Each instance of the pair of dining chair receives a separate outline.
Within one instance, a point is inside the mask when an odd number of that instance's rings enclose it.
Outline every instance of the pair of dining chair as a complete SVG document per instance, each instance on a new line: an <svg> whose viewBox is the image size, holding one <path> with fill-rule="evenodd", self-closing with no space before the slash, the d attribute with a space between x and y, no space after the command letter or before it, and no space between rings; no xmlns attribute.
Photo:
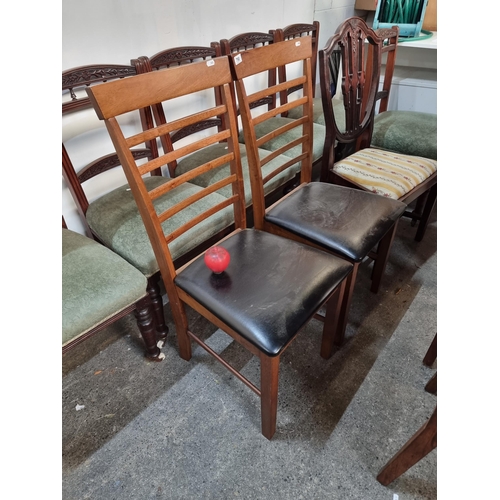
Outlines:
<svg viewBox="0 0 500 500"><path fill-rule="evenodd" d="M191 359L191 340L203 347L260 397L262 434L270 440L276 430L279 363L281 356L307 321L316 317L324 322L320 353L326 359L333 354L334 346L342 343L355 268L370 249L382 240L391 242L395 226L405 207L403 203L358 190L322 183L311 182L312 160L312 45L310 37L302 37L224 56L91 87L87 91L99 118L104 121L123 167L156 256L172 309L181 358ZM235 222L234 231L217 243L230 253L230 263L226 271L216 275L205 266L203 252L181 267L176 267L170 250L174 242L219 212L230 212ZM260 359L261 376L260 389L229 364L190 329L185 310L186 306L192 307ZM211 103L205 98L196 100L204 108L170 121L161 121L143 132L129 135L118 120L121 115L187 96L196 97L207 90L213 95ZM214 127L181 148L163 151L156 159L137 163L132 154L134 148L152 139L215 117L223 117ZM150 171L222 142L219 155L151 190L144 181ZM300 169L300 185L269 208L265 208L264 184L293 164ZM166 210L154 204L160 196L175 197L176 191L199 175L222 168L226 174L195 195L185 198ZM255 223L251 230L246 227L245 198L233 85L236 89L245 139ZM285 65L300 65L300 74L282 83L255 91L248 88L248 79ZM303 85L303 97L260 113L251 104L272 94L276 95L296 85ZM255 134L256 126L300 105L304 115L287 123L258 139ZM195 217L180 214L228 186L232 194ZM287 133L292 127L297 129L296 138L260 157L260 146ZM164 223L177 216L183 218L184 225L166 231ZM262 168L279 156L284 163L263 175ZM325 316L318 313L324 304L326 308ZM221 98L218 103L215 89L219 89Z"/></svg>

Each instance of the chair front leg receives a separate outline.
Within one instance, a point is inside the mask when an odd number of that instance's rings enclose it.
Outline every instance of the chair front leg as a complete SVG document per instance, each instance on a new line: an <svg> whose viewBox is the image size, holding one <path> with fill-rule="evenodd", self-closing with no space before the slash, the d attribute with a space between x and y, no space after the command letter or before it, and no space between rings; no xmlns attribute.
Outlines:
<svg viewBox="0 0 500 500"><path fill-rule="evenodd" d="M261 381L261 419L262 433L266 438L270 440L274 434L276 429L277 415L278 389L280 356L270 357L262 353L260 357Z"/></svg>
<svg viewBox="0 0 500 500"><path fill-rule="evenodd" d="M344 330L341 330L340 326L342 302L345 294L346 283L348 278L345 278L337 288L332 296L328 301L326 305L326 311L323 330L321 349L320 354L324 359L328 359L332 356L334 347L336 345L341 345L345 335L345 322L343 323Z"/></svg>
<svg viewBox="0 0 500 500"><path fill-rule="evenodd" d="M334 346L341 346L344 340L348 317L357 275L359 267L359 263L354 263L352 273L347 276L344 289L340 311L337 327L338 331L334 339Z"/></svg>
<svg viewBox="0 0 500 500"><path fill-rule="evenodd" d="M165 339L168 333L168 328L165 322L163 307L163 303L159 283L160 277L158 273L149 278L148 281L147 290L151 300L154 316L156 327L156 331L157 337L161 339Z"/></svg>

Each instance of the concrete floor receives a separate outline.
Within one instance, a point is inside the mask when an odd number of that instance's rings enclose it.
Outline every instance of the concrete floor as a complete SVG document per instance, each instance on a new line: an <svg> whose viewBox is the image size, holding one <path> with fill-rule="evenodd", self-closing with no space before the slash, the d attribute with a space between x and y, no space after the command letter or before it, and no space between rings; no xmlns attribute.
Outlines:
<svg viewBox="0 0 500 500"><path fill-rule="evenodd" d="M344 345L327 362L319 356L321 324L313 319L282 357L277 430L271 442L260 434L260 399L196 344L190 363L178 357L175 333L168 304L165 310L171 333L163 350L167 358L161 363L148 362L143 356L142 342L133 317L128 316L62 357L63 460L62 493L63 500L160 499L293 499L386 500L437 499L437 449L385 488L375 480L380 469L430 416L436 404L436 397L424 391L424 386L437 369L424 366L421 361L436 332L437 269L436 214L422 243L413 241L415 230L406 218L401 220L382 287L377 296L369 291L370 262L363 262L357 282ZM191 311L191 329L202 333L210 345L258 385L260 364L230 339Z"/></svg>

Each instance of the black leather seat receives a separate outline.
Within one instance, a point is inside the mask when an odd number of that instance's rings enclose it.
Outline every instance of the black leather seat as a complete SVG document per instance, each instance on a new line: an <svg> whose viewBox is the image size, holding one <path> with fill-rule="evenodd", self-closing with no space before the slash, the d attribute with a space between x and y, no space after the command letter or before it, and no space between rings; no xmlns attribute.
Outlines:
<svg viewBox="0 0 500 500"><path fill-rule="evenodd" d="M406 207L404 203L367 192L330 184L313 182L308 184L304 184L290 195L268 211L265 216L266 220L317 243L334 252L345 256L355 262L360 262L393 226L403 213Z"/></svg>
<svg viewBox="0 0 500 500"><path fill-rule="evenodd" d="M202 255L176 276L175 283L221 320L239 333L260 350L271 356L276 356L311 318L339 284L352 270L353 264L309 246L257 230L247 229L235 234L220 244L230 252L231 260L227 270L218 276L208 269ZM259 267L259 273L254 272Z"/></svg>

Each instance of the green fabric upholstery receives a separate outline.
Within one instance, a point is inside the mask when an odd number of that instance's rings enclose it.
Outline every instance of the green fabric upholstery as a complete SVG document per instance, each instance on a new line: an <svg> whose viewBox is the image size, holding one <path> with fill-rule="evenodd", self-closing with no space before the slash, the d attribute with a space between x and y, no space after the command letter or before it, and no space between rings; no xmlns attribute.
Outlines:
<svg viewBox="0 0 500 500"><path fill-rule="evenodd" d="M62 341L63 345L85 333L147 295L147 280L143 274L109 249L85 236L63 228L62 233Z"/></svg>
<svg viewBox="0 0 500 500"><path fill-rule="evenodd" d="M301 136L301 129L297 127L269 141L262 145L261 148L269 151L273 151ZM294 120L290 118L275 117L264 121L255 127L256 138L259 138L286 124L285 122L293 122ZM313 122L313 161L322 157L326 131L325 127ZM290 157L298 156L301 150L301 146L296 146L283 154ZM244 144L244 138L242 130L239 135L239 142Z"/></svg>
<svg viewBox="0 0 500 500"><path fill-rule="evenodd" d="M219 144L215 144L204 149L196 152L178 162L176 170L176 175L180 175L193 169L220 156L228 146L223 143ZM218 168L196 177L190 182L200 186L205 187L216 182L229 175L229 164L225 164ZM296 164L281 172L274 177L264 186L265 194L270 193L294 177L299 170L299 165ZM245 202L248 207L252 202L251 187L247 153L244 144L240 144L240 152L244 182ZM290 159L281 154L263 167L262 172L264 177L270 172ZM217 192L226 197L232 196L232 190L231 186L226 186ZM259 149L259 158L263 158L269 154L269 150Z"/></svg>
<svg viewBox="0 0 500 500"><path fill-rule="evenodd" d="M127 184L114 190L91 203L86 214L89 225L101 241L108 247L128 261L148 277L156 273L159 269L153 250L133 196ZM231 206L211 216L175 240L169 245L170 251L174 260L233 223L233 210ZM165 233L169 233L173 230L207 209L226 199L217 193L213 193L191 205L162 224ZM185 183L154 201L157 212L162 212L203 189L191 183ZM146 188L150 190L169 181L166 177L155 176L145 178Z"/></svg>
<svg viewBox="0 0 500 500"><path fill-rule="evenodd" d="M371 144L372 146L404 154L423 157L437 160L437 115L433 114L411 111L386 111L375 116L373 134Z"/></svg>
<svg viewBox="0 0 500 500"><path fill-rule="evenodd" d="M345 131L345 110L343 100L336 98L332 99L334 113L337 126L341 131ZM323 110L321 97L317 97L313 99L313 122L325 126L325 120ZM289 111L288 116L290 118L296 119L302 117L302 109L300 106Z"/></svg>
<svg viewBox="0 0 500 500"><path fill-rule="evenodd" d="M325 126L325 121L324 117L321 97L317 97L313 99L313 122L321 125ZM289 110L287 118L297 119L302 116L302 107L300 106Z"/></svg>

